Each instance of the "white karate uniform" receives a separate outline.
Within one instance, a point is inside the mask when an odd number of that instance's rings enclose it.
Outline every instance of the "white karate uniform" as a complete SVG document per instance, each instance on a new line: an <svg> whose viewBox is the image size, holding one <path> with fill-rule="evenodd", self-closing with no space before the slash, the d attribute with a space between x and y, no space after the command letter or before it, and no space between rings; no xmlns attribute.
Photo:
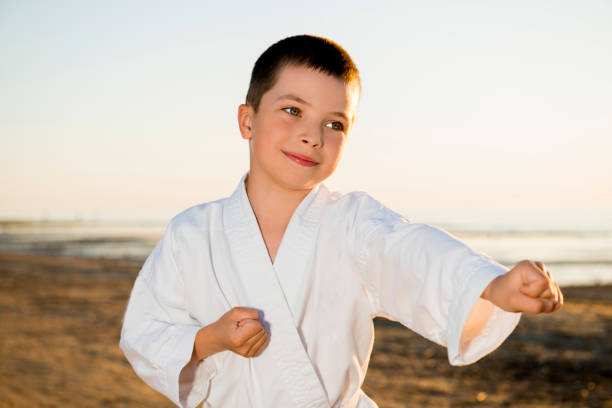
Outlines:
<svg viewBox="0 0 612 408"><path fill-rule="evenodd" d="M124 319L120 346L136 372L145 382L180 406L194 407L205 399L204 407L377 407L360 389L366 373L374 339L373 316L384 316L396 320L432 341L447 347L449 362L454 365L470 364L498 347L516 326L521 314L505 312L479 297L489 281L508 270L486 256L473 250L443 230L429 225L412 223L386 208L365 193L337 194L321 185L311 191L296 209L286 230L273 265L270 259L246 193L243 178L235 192L228 198L191 207L171 220L164 235L144 264L135 282ZM271 340L263 353L254 358L245 358L228 350L189 365L196 334L201 327L212 323L234 306L257 308ZM461 336L467 317L483 323Z"/></svg>

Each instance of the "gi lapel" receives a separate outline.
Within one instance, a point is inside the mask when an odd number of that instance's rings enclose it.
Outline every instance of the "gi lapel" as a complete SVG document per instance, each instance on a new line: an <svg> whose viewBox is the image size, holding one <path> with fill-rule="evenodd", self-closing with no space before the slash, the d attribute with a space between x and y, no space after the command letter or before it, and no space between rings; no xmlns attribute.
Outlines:
<svg viewBox="0 0 612 408"><path fill-rule="evenodd" d="M249 305L263 311L265 320L270 324L270 342L264 353L271 355L280 371L278 377L285 382L285 388L292 396L298 407L330 407L325 390L309 357L295 325L292 312L269 256L255 217L247 197L243 177L237 189L227 202L223 215L226 233L229 237L232 253L232 262L240 276L238 280L242 281ZM315 236L317 223L310 219L298 216L307 207L305 214L310 214L314 211L323 207L316 198L318 191L312 190L295 211L286 232L303 229L301 237L293 237L289 240L284 239L277 253L292 251L299 259L295 264L304 269L306 260L312 247L311 243ZM299 238L307 240L298 246ZM300 227L297 222L308 222ZM242 306L236 303L231 306ZM223 282L219 282L221 286L225 286Z"/></svg>
<svg viewBox="0 0 612 408"><path fill-rule="evenodd" d="M305 294L311 286L310 282L312 269L311 265L313 261L313 252L320 221L327 196L327 189L320 184L303 200L295 211L286 229L273 265L286 296L287 301L294 317L294 324L297 326L305 304L304 299Z"/></svg>

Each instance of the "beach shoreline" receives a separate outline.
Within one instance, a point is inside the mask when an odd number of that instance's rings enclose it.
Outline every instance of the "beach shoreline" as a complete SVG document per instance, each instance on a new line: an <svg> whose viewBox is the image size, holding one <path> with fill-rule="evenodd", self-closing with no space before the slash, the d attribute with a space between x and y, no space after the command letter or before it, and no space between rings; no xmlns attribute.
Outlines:
<svg viewBox="0 0 612 408"><path fill-rule="evenodd" d="M169 407L171 403L149 387L136 376L118 348L122 317L133 282L142 262L61 257L57 256L0 252L0 406ZM612 285L563 288L567 305L559 312L551 315L523 316L516 330L499 349L475 364L463 367L450 367L445 350L396 323L375 319L376 338L364 389L381 407L612 407Z"/></svg>

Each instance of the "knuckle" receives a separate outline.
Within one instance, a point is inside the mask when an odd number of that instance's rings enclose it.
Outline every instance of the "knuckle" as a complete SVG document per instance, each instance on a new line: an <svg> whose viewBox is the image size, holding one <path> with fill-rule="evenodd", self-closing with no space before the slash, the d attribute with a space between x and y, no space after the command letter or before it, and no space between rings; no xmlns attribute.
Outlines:
<svg viewBox="0 0 612 408"><path fill-rule="evenodd" d="M548 302L541 301L539 309L539 313L545 313L549 311L549 306Z"/></svg>
<svg viewBox="0 0 612 408"><path fill-rule="evenodd" d="M550 287L549 286L549 282L548 279L545 274L539 273L533 277L537 284L546 288Z"/></svg>
<svg viewBox="0 0 612 408"><path fill-rule="evenodd" d="M544 308L544 306L543 302L538 302L538 303L534 305L533 309L533 313L535 314L539 314L543 312Z"/></svg>

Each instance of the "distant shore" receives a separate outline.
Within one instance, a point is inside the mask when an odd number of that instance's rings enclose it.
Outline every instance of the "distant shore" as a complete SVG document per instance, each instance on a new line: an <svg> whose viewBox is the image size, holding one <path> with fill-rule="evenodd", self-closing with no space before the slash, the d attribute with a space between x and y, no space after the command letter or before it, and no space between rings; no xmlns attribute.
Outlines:
<svg viewBox="0 0 612 408"><path fill-rule="evenodd" d="M0 252L0 407L61 406L88 407L171 407L170 402L144 384L133 372L118 347L121 320L134 279L140 268L140 262L74 258ZM391 322L376 320L376 339L364 390L382 407L612 407L612 286L563 287L567 305L559 313L541 316L524 316L516 330L499 349L476 364L464 367L449 367L444 349Z"/></svg>

